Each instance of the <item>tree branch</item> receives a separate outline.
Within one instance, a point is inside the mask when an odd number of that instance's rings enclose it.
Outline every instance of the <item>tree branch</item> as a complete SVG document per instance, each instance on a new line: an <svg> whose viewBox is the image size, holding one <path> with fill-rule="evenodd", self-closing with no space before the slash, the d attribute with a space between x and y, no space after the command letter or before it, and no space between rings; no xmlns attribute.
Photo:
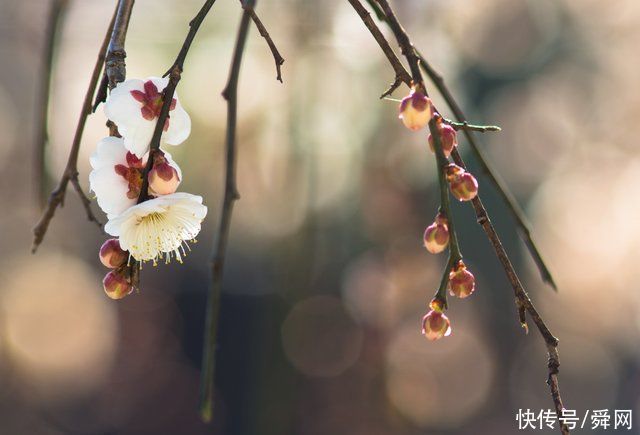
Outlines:
<svg viewBox="0 0 640 435"><path fill-rule="evenodd" d="M36 105L39 109L35 123L37 129L34 145L35 154L34 164L36 196L41 207L45 207L45 191L47 187L47 181L45 161L46 147L49 139L48 134L48 115L51 77L53 65L55 47L57 39L57 35L65 14L68 4L68 0L54 0L51 6L44 35L45 44L42 54L42 62L40 78L40 82L38 86L38 97Z"/></svg>
<svg viewBox="0 0 640 435"><path fill-rule="evenodd" d="M102 225L91 211L90 205L90 201L79 185L78 176L77 163L82 136L88 115L92 112L92 101L104 62L108 43L114 26L115 18L115 12L110 23L102 44L90 79L89 86L86 93L67 162L64 172L56 188L51 192L47 206L38 222L33 230L34 238L32 248L34 254L44 238L45 234L58 206L63 206L65 194L70 181L80 197L86 212L88 220L95 222L101 229Z"/></svg>
<svg viewBox="0 0 640 435"><path fill-rule="evenodd" d="M424 88L424 85L418 62L419 60L417 56L416 51L408 35L398 20L395 14L387 0L377 0L377 1L386 17L386 21L394 34L403 54L407 60L409 65L414 85Z"/></svg>
<svg viewBox="0 0 640 435"><path fill-rule="evenodd" d="M281 65L286 61L279 52L275 44L266 28L258 16L253 8L250 8L248 12L255 25L258 30L260 35L264 38L268 45L270 49L274 59L277 75L276 79L282 83L283 83L281 72ZM243 0L239 0L242 5L243 9L245 9L245 4L244 6Z"/></svg>
<svg viewBox="0 0 640 435"><path fill-rule="evenodd" d="M542 280L548 284L555 290L557 290L557 286L536 245L532 238L529 224L522 209L505 184L488 162L475 137L469 129L463 129L463 132L468 141L472 151L483 172L494 186L516 223L522 238L530 253L541 275ZM460 107L446 85L443 78L426 60L420 53L419 56L421 65L425 72L430 78L459 122L464 123L468 122Z"/></svg>
<svg viewBox="0 0 640 435"><path fill-rule="evenodd" d="M389 95L404 82L407 86L411 86L411 76L407 71L397 56L375 22L374 22L369 13L359 0L348 0L352 6L372 35L384 53L395 72L396 76L389 89L382 94L380 98L384 98Z"/></svg>
<svg viewBox="0 0 640 435"><path fill-rule="evenodd" d="M455 131L465 130L479 132L498 132L502 130L499 126L491 125L476 125L470 124L466 121L461 122L457 122L444 118L442 118L444 122L452 127Z"/></svg>
<svg viewBox="0 0 640 435"><path fill-rule="evenodd" d="M548 357L548 376L547 380L558 419L562 416L563 405L557 377L559 370L558 340L551 332L533 304L527 293L524 289L490 220L489 216L478 195L472 201L477 220L485 232L502 266L513 289L519 317L522 326L527 330L526 313L530 316L540 333L547 347ZM457 104L444 84L442 77L431 68L424 58L415 51L406 32L402 28L386 0L377 0L385 13L387 23L395 34L412 69L414 81L419 77L412 68L419 63L412 56L419 56L420 63L425 71L434 82L460 122L465 123L466 119ZM496 185L514 214L520 210L509 201L509 195L498 182L490 168L486 164L470 130L466 128L463 130L469 141L480 162L484 162L485 171L490 174ZM455 147L452 152L453 159L459 167L467 168L458 151ZM569 435L569 430L566 424L559 424L562 435ZM520 225L528 231L528 227L523 225L523 220ZM548 274L549 283L553 283ZM529 238L531 245L535 247Z"/></svg>
<svg viewBox="0 0 640 435"><path fill-rule="evenodd" d="M134 3L134 0L120 0L119 2L114 29L111 37L105 64L105 74L107 78L109 89L113 89L117 84L124 81L126 77L126 65L125 61L126 55L125 46L125 42L131 14Z"/></svg>
<svg viewBox="0 0 640 435"><path fill-rule="evenodd" d="M169 81L163 92L163 103L154 130L149 147L149 154L146 166L142 175L142 184L140 194L136 203L140 203L149 199L148 186L149 188L148 175L153 166L153 160L154 153L160 148L160 140L166 120L169 114L172 99L181 76L185 60L191 45L204 19L215 2L215 0L206 0L204 4L197 14L189 23L189 30L181 48L173 64L163 76L164 77L169 76Z"/></svg>
<svg viewBox="0 0 640 435"><path fill-rule="evenodd" d="M515 298L521 324L526 331L528 331L525 315L525 311L529 314L545 342L548 353L548 367L549 371L547 383L550 387L552 397L558 418L562 417L563 405L559 390L557 375L559 371L558 340L551 332L533 304L529 296L523 287L492 223L479 195L471 201L478 221L485 232L496 254L514 291ZM453 159L457 165L465 169L465 164L458 151L454 148L452 155ZM569 434L569 430L566 424L559 424L562 434Z"/></svg>
<svg viewBox="0 0 640 435"><path fill-rule="evenodd" d="M434 116L429 123L429 128L433 138L437 169L440 193L440 210L446 218L450 237L449 248L449 258L438 289L435 297L442 302L444 307L447 308L447 299L446 290L450 271L462 258L462 256L459 245L452 212L450 207L449 186L447 182L445 170L449 162L443 151L441 137L440 133L437 127L437 120Z"/></svg>
<svg viewBox="0 0 640 435"><path fill-rule="evenodd" d="M215 354L218 332L220 305L220 298L226 251L234 202L239 198L236 182L236 132L237 110L237 90L242 58L249 28L251 13L255 5L255 0L246 0L243 4L244 12L239 26L237 38L227 84L222 94L227 103L226 154L226 164L225 187L223 202L218 230L211 262L212 279L207 309L204 350L202 369L200 408L201 418L207 422L211 421L213 415L215 380Z"/></svg>

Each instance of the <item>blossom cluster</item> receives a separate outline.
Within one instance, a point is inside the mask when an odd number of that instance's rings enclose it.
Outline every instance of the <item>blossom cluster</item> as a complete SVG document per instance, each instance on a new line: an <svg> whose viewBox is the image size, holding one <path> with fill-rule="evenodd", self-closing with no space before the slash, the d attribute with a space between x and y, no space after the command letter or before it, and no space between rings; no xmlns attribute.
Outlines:
<svg viewBox="0 0 640 435"><path fill-rule="evenodd" d="M131 293L135 287L130 271L133 260L140 264L151 261L155 266L161 258L168 262L173 258L180 262L189 248L188 242L194 241L201 228L201 223L207 212L207 207L202 204L202 197L177 191L182 179L182 171L169 152L162 148L150 151L150 145L163 104L163 91L168 84L168 78L151 77L145 80L131 79L118 84L112 91L105 103L104 111L108 119L115 124L121 137L111 136L101 139L90 159L92 170L89 176L90 186L96 197L98 204L109 218L104 230L114 238L107 240L100 249L99 257L103 265L112 270L104 277L103 286L106 294L113 299L120 299ZM169 107L169 115L163 124L160 142L164 145L179 145L187 139L191 130L191 120L175 93Z"/></svg>
<svg viewBox="0 0 640 435"><path fill-rule="evenodd" d="M440 137L438 142L447 161L458 144L456 130L444 120L435 110L431 101L421 89L414 86L410 94L401 101L399 108L399 117L405 126L415 132L423 129L435 118L435 132ZM443 170L452 195L460 201L469 201L475 198L478 192L478 183L474 176L461 167L453 163L447 163ZM422 332L428 340L435 340L450 335L451 331L450 321L443 312L446 307L446 302L436 297L429 304L430 311L422 318ZM441 210L436 216L433 223L428 226L424 232L423 239L424 245L428 252L435 254L441 253L449 246L450 236L448 217ZM448 288L451 295L460 298L465 298L471 295L475 290L475 278L461 259L451 264L447 279ZM427 140L430 150L435 153L435 142L432 134L428 134Z"/></svg>

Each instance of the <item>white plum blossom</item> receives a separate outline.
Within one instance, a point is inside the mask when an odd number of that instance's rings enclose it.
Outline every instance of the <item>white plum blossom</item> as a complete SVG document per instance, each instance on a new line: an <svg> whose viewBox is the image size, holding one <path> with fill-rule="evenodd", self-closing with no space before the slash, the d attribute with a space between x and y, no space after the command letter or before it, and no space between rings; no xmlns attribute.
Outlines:
<svg viewBox="0 0 640 435"><path fill-rule="evenodd" d="M89 160L93 170L89 174L90 188L95 194L99 205L110 219L120 214L136 203L142 186L142 175L148 158L148 154L140 158L126 149L122 138L112 137L107 137L100 140L94 153ZM168 152L162 151L163 156L167 164L175 170L180 181L182 177L181 171ZM150 193L157 195L154 191Z"/></svg>
<svg viewBox="0 0 640 435"><path fill-rule="evenodd" d="M124 144L126 148L140 158L148 151L153 132L163 104L162 92L168 84L169 78L150 77L144 80L138 79L130 79L118 84L111 92L105 103L104 110L107 117L117 125L119 133L124 137ZM171 145L179 145L189 136L191 129L191 119L181 105L176 93L171 103L169 117L165 122L164 129L161 139L164 143Z"/></svg>
<svg viewBox="0 0 640 435"><path fill-rule="evenodd" d="M207 207L202 204L202 197L182 192L178 192L149 200L131 207L118 216L111 218L105 226L105 231L111 235L119 238L121 248L129 251L132 257L140 262L151 261L155 264L164 256L166 262L170 261L172 254L180 263L185 254L184 245L189 249L187 242L195 239L201 228L201 223L207 213Z"/></svg>

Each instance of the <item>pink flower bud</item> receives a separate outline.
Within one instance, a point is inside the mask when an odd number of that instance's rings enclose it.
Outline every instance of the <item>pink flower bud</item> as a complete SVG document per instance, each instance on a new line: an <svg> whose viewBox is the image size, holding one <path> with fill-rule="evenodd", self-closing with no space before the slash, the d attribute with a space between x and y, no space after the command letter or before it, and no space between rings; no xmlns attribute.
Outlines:
<svg viewBox="0 0 640 435"><path fill-rule="evenodd" d="M463 169L456 165L450 164L447 168L447 178L449 182L452 193L459 201L469 201L476 197L478 192L478 183L474 176L467 172Z"/></svg>
<svg viewBox="0 0 640 435"><path fill-rule="evenodd" d="M447 316L443 314L441 310L431 310L422 318L422 333L428 340L433 341L451 335L451 329L450 322Z"/></svg>
<svg viewBox="0 0 640 435"><path fill-rule="evenodd" d="M407 128L416 131L425 127L428 123L432 116L432 107L431 100L419 90L412 88L410 94L401 101L399 108L399 117Z"/></svg>
<svg viewBox="0 0 640 435"><path fill-rule="evenodd" d="M128 256L127 252L121 249L118 239L113 238L108 240L104 242L100 249L99 254L100 260L104 266L114 269L119 267L124 264L127 260Z"/></svg>
<svg viewBox="0 0 640 435"><path fill-rule="evenodd" d="M167 195L175 192L181 180L176 169L169 164L162 151L158 150L155 154L153 167L148 176L149 185L155 194L162 195Z"/></svg>
<svg viewBox="0 0 640 435"><path fill-rule="evenodd" d="M471 295L475 289L475 279L473 274L469 272L463 262L461 260L451 271L449 275L449 289L451 295L461 298L465 298Z"/></svg>
<svg viewBox="0 0 640 435"><path fill-rule="evenodd" d="M112 270L103 278L103 287L106 294L112 299L117 300L123 298L132 292L133 287L124 275L123 271L117 270Z"/></svg>
<svg viewBox="0 0 640 435"><path fill-rule="evenodd" d="M433 223L425 229L423 239L425 248L432 254L436 254L444 251L448 245L449 241L449 232L446 218L442 215L438 215Z"/></svg>
<svg viewBox="0 0 640 435"><path fill-rule="evenodd" d="M446 157L449 157L452 151L458 144L457 138L457 134L454 128L449 125L442 122L440 117L437 124L440 135L441 143L443 151ZM432 152L435 152L433 138L431 134L429 134L428 139L429 146Z"/></svg>

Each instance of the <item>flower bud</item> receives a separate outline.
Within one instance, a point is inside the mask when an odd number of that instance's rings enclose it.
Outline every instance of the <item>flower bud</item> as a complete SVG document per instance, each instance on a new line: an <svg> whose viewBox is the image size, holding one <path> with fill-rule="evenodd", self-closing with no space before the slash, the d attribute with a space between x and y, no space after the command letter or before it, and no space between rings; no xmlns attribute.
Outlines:
<svg viewBox="0 0 640 435"><path fill-rule="evenodd" d="M99 254L99 258L103 265L109 268L115 269L124 264L127 260L128 256L127 252L121 249L118 239L113 238L108 240L104 242L100 249Z"/></svg>
<svg viewBox="0 0 640 435"><path fill-rule="evenodd" d="M153 167L149 173L148 176L149 185L155 194L164 195L174 193L180 183L180 178L176 169L169 164L162 151L158 150L155 155Z"/></svg>
<svg viewBox="0 0 640 435"><path fill-rule="evenodd" d="M454 128L449 125L442 122L440 117L438 123L437 121L438 130L440 134L441 143L444 154L447 157L449 157L452 151L458 144L457 138L457 134ZM433 137L429 133L428 140L429 146L431 151L435 153Z"/></svg>
<svg viewBox="0 0 640 435"><path fill-rule="evenodd" d="M469 201L476 197L478 192L478 183L474 176L455 164L450 164L447 168L447 176L452 194L460 201Z"/></svg>
<svg viewBox="0 0 640 435"><path fill-rule="evenodd" d="M465 298L471 295L475 289L475 279L473 274L468 271L464 263L461 260L451 271L449 275L449 289L451 295L461 298Z"/></svg>
<svg viewBox="0 0 640 435"><path fill-rule="evenodd" d="M433 341L451 335L451 329L450 322L447 316L443 314L441 310L431 310L422 318L422 333L428 340Z"/></svg>
<svg viewBox="0 0 640 435"><path fill-rule="evenodd" d="M103 278L103 287L106 294L112 299L117 300L123 298L132 292L133 287L124 275L123 271L117 270L112 270Z"/></svg>
<svg viewBox="0 0 640 435"><path fill-rule="evenodd" d="M423 240L425 248L432 254L436 254L444 251L448 245L449 241L449 232L446 218L439 214L431 225L427 227L424 233Z"/></svg>
<svg viewBox="0 0 640 435"><path fill-rule="evenodd" d="M431 100L419 90L413 87L409 95L402 100L399 107L399 117L407 128L416 131L425 127L428 123L432 116L432 107Z"/></svg>

